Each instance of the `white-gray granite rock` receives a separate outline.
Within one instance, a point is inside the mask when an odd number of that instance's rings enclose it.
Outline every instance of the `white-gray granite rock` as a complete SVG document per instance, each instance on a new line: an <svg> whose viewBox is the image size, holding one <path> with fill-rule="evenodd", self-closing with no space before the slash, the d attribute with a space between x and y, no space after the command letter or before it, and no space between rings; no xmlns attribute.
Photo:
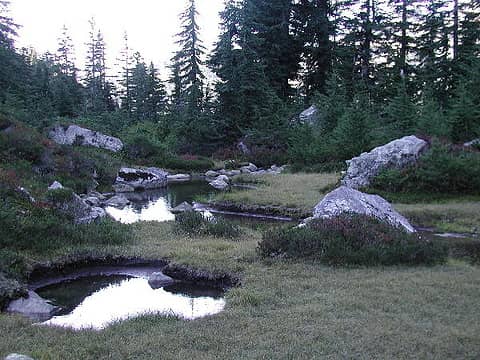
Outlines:
<svg viewBox="0 0 480 360"><path fill-rule="evenodd" d="M29 318L35 321L45 321L51 318L59 309L59 308L51 304L46 300L40 297L39 295L32 291L28 291L28 297L15 300L9 303L6 311L9 313L13 313L20 314Z"/></svg>
<svg viewBox="0 0 480 360"><path fill-rule="evenodd" d="M104 205L107 206L118 208L122 209L123 208L130 204L130 200L129 200L123 195L116 195L114 196L106 201L105 201Z"/></svg>
<svg viewBox="0 0 480 360"><path fill-rule="evenodd" d="M48 188L48 190L55 190L62 189L64 188L62 184L60 182L56 181L54 181Z"/></svg>
<svg viewBox="0 0 480 360"><path fill-rule="evenodd" d="M367 194L361 192L346 186L342 186L326 195L320 203L315 206L314 211L313 219L318 218L332 218L347 213L364 215L376 218L380 220L388 223L395 227L403 229L411 233L416 232L415 228L412 226L406 218L393 209L392 205L380 196Z"/></svg>
<svg viewBox="0 0 480 360"><path fill-rule="evenodd" d="M173 184L178 183L182 183L191 181L191 175L187 174L176 174L174 175L168 175L167 178L168 183L172 183Z"/></svg>
<svg viewBox="0 0 480 360"><path fill-rule="evenodd" d="M218 190L225 191L229 189L230 187L229 183L223 178L220 178L225 175L220 175L218 178L210 182L209 184L213 187Z"/></svg>
<svg viewBox="0 0 480 360"><path fill-rule="evenodd" d="M480 138L478 139L477 139L464 143L464 147L471 147L480 146Z"/></svg>
<svg viewBox="0 0 480 360"><path fill-rule="evenodd" d="M55 142L62 145L72 145L91 146L108 150L115 152L118 152L122 150L124 145L120 139L113 137L75 125L66 126L56 125L49 133L49 138Z"/></svg>
<svg viewBox="0 0 480 360"><path fill-rule="evenodd" d="M384 145L376 148L368 153L364 153L359 156L347 161L348 168L342 182L343 185L356 189L369 186L374 178L382 171L386 169L401 169L407 166L415 164L422 153L428 146L427 142L414 136L407 136Z"/></svg>
<svg viewBox="0 0 480 360"><path fill-rule="evenodd" d="M34 360L34 359L28 356L20 354L13 353L8 355L7 355L4 360Z"/></svg>

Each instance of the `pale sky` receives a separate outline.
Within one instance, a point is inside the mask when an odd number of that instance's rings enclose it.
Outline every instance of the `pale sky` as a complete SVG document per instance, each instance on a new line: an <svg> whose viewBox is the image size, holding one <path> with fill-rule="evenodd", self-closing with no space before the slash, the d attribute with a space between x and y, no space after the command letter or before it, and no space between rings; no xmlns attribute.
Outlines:
<svg viewBox="0 0 480 360"><path fill-rule="evenodd" d="M123 35L126 30L129 37L130 48L141 53L147 62L153 61L161 69L162 75L166 75L165 67L176 49L175 36L179 31L180 27L178 16L185 8L188 0L30 0L11 0L10 8L12 16L15 22L22 26L16 43L18 47L32 47L40 53L48 51L55 52L62 27L66 25L74 43L77 61L77 66L83 67L85 55L85 44L88 40L89 26L88 20L94 16L98 28L102 31L106 42L108 63L113 68L123 46ZM207 48L211 49L219 34L219 12L223 7L223 0L197 0L197 7L200 14L199 22L202 40Z"/></svg>

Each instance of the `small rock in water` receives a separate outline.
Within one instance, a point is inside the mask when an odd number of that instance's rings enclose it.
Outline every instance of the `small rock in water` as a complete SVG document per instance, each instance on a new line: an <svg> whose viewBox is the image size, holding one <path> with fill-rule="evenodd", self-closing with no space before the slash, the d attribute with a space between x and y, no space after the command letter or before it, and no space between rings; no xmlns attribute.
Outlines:
<svg viewBox="0 0 480 360"><path fill-rule="evenodd" d="M125 184L115 184L114 183L113 188L116 193L125 193L134 192L135 190L135 188L129 185Z"/></svg>
<svg viewBox="0 0 480 360"><path fill-rule="evenodd" d="M149 286L153 289L157 289L174 284L175 280L172 278L160 272L156 272L151 274L148 280Z"/></svg>
<svg viewBox="0 0 480 360"><path fill-rule="evenodd" d="M167 177L168 183L179 183L188 182L191 180L191 176L188 174L177 174L175 175L168 175Z"/></svg>
<svg viewBox="0 0 480 360"><path fill-rule="evenodd" d="M105 205L108 206L119 208L123 208L128 205L130 204L130 202L125 196L121 195L116 195L114 196L105 202Z"/></svg>
<svg viewBox="0 0 480 360"><path fill-rule="evenodd" d="M47 320L53 316L59 309L59 308L51 304L46 300L40 297L39 295L32 291L28 291L28 298L22 298L12 301L7 308L7 313L15 313L23 315L35 321L43 321Z"/></svg>

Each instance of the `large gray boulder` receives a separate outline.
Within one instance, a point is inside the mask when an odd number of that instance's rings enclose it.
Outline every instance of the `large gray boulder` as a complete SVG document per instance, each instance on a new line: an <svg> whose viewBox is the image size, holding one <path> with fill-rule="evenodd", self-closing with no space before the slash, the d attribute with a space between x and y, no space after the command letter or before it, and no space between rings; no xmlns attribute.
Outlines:
<svg viewBox="0 0 480 360"><path fill-rule="evenodd" d="M20 314L29 318L35 321L45 321L51 318L59 309L59 308L51 304L46 300L40 297L39 295L32 291L28 291L28 298L22 298L12 301L8 306L6 311L9 313L13 313Z"/></svg>
<svg viewBox="0 0 480 360"><path fill-rule="evenodd" d="M382 170L389 169L401 169L405 167L416 163L421 154L428 146L427 142L414 136L407 136L384 145L376 148L368 153L364 153L359 156L347 161L348 167L346 174L342 181L343 185L356 189L369 186L371 182Z"/></svg>
<svg viewBox="0 0 480 360"><path fill-rule="evenodd" d="M116 195L106 201L104 202L105 206L113 207L121 209L125 207L130 204L130 200L128 199L123 195Z"/></svg>
<svg viewBox="0 0 480 360"><path fill-rule="evenodd" d="M392 205L380 196L367 194L361 192L346 186L342 186L326 195L320 203L315 206L314 211L313 219L318 218L332 218L347 213L364 215L376 218L398 228L404 229L408 232L412 233L416 231L406 218L393 209Z"/></svg>
<svg viewBox="0 0 480 360"><path fill-rule="evenodd" d="M91 146L108 150L115 152L118 152L122 150L124 145L120 139L87 129L74 125L67 126L57 125L49 133L49 138L55 142L62 145L74 145Z"/></svg>
<svg viewBox="0 0 480 360"><path fill-rule="evenodd" d="M225 175L221 175L214 180L209 183L209 185L218 190L225 191L229 189L230 187L228 180L228 177L227 179L223 178L224 176Z"/></svg>
<svg viewBox="0 0 480 360"><path fill-rule="evenodd" d="M123 188L128 189L141 190L156 189L166 187L168 183L168 172L157 168L148 168L144 169L138 168L129 168L123 167L118 173L114 187L117 193Z"/></svg>

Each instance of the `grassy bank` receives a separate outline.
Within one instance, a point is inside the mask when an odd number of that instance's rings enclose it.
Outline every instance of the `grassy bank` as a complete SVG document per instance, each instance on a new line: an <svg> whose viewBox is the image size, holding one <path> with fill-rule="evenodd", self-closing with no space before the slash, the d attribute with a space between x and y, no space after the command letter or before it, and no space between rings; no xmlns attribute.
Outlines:
<svg viewBox="0 0 480 360"><path fill-rule="evenodd" d="M255 251L260 234L247 228L237 241L207 237L192 238L172 233L172 224L145 223L134 225L135 240L127 246L104 248L97 251L114 252L125 255L136 255L150 258L165 257L183 263L211 270L234 271L243 277L243 287L229 291L226 311L217 316L189 322L149 316L118 324L100 332L84 331L76 333L68 330L31 326L29 321L13 315L0 314L0 357L12 351L29 354L38 359L102 359L111 358L166 359L189 358L207 359L218 358L277 358L281 359L304 358L474 358L480 350L478 335L480 328L480 268L457 262L431 268L422 267L362 268L332 268L309 262L293 262L282 260L262 261ZM64 249L65 254L74 249Z"/></svg>
<svg viewBox="0 0 480 360"><path fill-rule="evenodd" d="M324 194L332 189L340 179L340 175L336 173L312 174L296 173L298 174L284 174L276 176L272 175L256 176L243 176L236 181L243 182L254 182L257 189L245 191L237 191L219 194L216 199L219 201L231 201L242 204L269 205L299 208L303 210L311 210L320 200Z"/></svg>

